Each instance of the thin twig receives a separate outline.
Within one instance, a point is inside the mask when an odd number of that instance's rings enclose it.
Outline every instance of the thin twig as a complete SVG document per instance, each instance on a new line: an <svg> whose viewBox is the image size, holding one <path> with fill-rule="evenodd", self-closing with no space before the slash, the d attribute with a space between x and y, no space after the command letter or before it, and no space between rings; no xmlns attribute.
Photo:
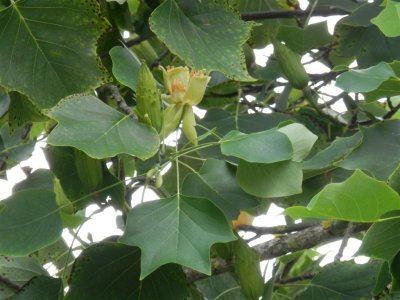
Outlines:
<svg viewBox="0 0 400 300"><path fill-rule="evenodd" d="M160 62L169 54L169 50L168 49L164 50L150 65L149 68L152 69L160 65Z"/></svg>
<svg viewBox="0 0 400 300"><path fill-rule="evenodd" d="M400 108L400 102L398 105L394 107L388 112L383 116L383 119L390 119Z"/></svg>
<svg viewBox="0 0 400 300"><path fill-rule="evenodd" d="M105 84L98 89L102 91L102 92L107 91L111 94L111 97L115 99L118 105L118 108L124 113L130 117L134 119L138 119L137 118L133 111L128 105L125 100L121 95L118 88L114 85L110 84Z"/></svg>
<svg viewBox="0 0 400 300"><path fill-rule="evenodd" d="M342 241L337 254L335 255L334 260L335 262L340 260L343 256L344 250L346 247L348 243L348 241L352 233L353 225L350 221L348 224L348 226L343 237Z"/></svg>
<svg viewBox="0 0 400 300"><path fill-rule="evenodd" d="M280 279L275 282L278 284L283 284L295 282L300 281L308 280L314 278L315 274L309 273L298 276L292 277L285 279Z"/></svg>
<svg viewBox="0 0 400 300"><path fill-rule="evenodd" d="M241 14L241 19L245 21L251 21L268 19L285 18L306 17L310 15L311 10L288 10L286 11L268 11L250 12L246 12ZM338 8L319 8L321 9L316 9L312 12L311 16L321 16L323 17L335 15L348 15L349 13L348 11Z"/></svg>
<svg viewBox="0 0 400 300"><path fill-rule="evenodd" d="M139 36L137 37L136 37L132 39L125 42L124 41L125 46L129 48L135 45L139 44L144 41L148 39L148 37L143 36Z"/></svg>

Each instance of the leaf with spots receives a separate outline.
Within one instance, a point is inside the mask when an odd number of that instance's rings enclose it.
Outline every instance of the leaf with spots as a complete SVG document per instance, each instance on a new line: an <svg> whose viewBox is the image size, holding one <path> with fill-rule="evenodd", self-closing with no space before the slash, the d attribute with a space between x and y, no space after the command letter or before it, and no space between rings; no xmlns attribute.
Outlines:
<svg viewBox="0 0 400 300"><path fill-rule="evenodd" d="M109 25L100 15L100 10L97 1L91 0L21 0L13 2L6 8L0 11L0 71L0 85L10 90L14 90L26 95L40 108L48 108L53 106L62 98L71 94L84 92L99 85L107 80L108 76L96 54L96 46L97 40L105 31Z"/></svg>
<svg viewBox="0 0 400 300"><path fill-rule="evenodd" d="M209 200L201 198L194 198L180 195L176 195L172 197L150 202L144 203L134 209L129 213L124 234L119 241L125 244L140 247L142 252L141 259L141 280L161 266L170 263L176 263L206 274L211 275L210 254L210 248L213 244L228 242L236 239L233 234L230 226L222 212L213 204Z"/></svg>
<svg viewBox="0 0 400 300"><path fill-rule="evenodd" d="M248 74L246 69L244 56L241 48L250 35L252 24L241 21L237 15L227 9L223 4L216 1L208 0L199 1L193 0L168 0L161 4L152 14L150 21L151 29L156 33L160 40L164 42L172 52L176 54L184 60L186 64L195 69L205 69L208 71L220 71L229 77L237 80L248 81L254 80Z"/></svg>
<svg viewBox="0 0 400 300"><path fill-rule="evenodd" d="M121 113L107 105L97 98L89 95L77 95L66 98L48 112L49 116L57 121L58 125L51 133L48 138L48 143L57 146L72 146L84 152L88 155L94 158L104 158L113 156L124 153L146 159L152 156L157 152L159 145L159 136L155 130Z"/></svg>

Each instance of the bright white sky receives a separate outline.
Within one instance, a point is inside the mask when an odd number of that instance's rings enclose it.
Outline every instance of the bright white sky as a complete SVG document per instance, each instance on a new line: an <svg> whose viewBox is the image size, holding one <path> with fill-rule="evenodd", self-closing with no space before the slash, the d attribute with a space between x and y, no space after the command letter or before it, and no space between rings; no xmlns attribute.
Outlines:
<svg viewBox="0 0 400 300"><path fill-rule="evenodd" d="M122 231L118 229L116 224L119 214L112 208L107 208L102 212L95 215L83 225L79 232L79 237L88 242L88 235L94 241L100 241L105 238L112 235L121 235ZM13 185L26 177L20 167L29 166L34 170L41 168L49 168L41 149L46 144L42 142L38 142L31 158L22 162L17 166L7 171L8 181L0 180L0 200L4 199L10 196ZM272 204L267 214L257 217L254 221L253 225L258 226L271 226L284 225L285 221L282 213L282 209ZM318 247L318 251L326 255L322 262L323 265L332 261L338 250L340 245L340 241ZM351 238L344 252L342 260L347 260L351 259L359 247L361 242L359 240ZM273 50L271 45L264 49L260 50L255 50L256 56L256 63L264 67ZM336 22L342 17L314 17L310 19L310 24L327 20L329 30L332 34ZM320 63L314 63L306 65L307 70L312 73L324 73L330 70ZM265 261L261 263L262 270L267 267L266 274L266 279L271 277L273 264L272 261L267 266ZM141 202L142 191L137 191L134 196L132 202L133 206ZM324 89L331 94L338 94L342 91L332 85ZM65 229L63 236L68 244L72 243L73 238L70 232ZM146 191L145 196L145 201L154 200L156 196L153 191ZM251 245L272 239L273 235L268 235L251 243ZM97 209L97 205L92 205L85 210L87 216ZM355 262L364 263L369 259L365 257L357 257ZM341 111L343 109L340 103L335 109ZM306 5L302 1L302 9ZM79 244L75 241L74 247ZM304 57L306 61L310 58Z"/></svg>

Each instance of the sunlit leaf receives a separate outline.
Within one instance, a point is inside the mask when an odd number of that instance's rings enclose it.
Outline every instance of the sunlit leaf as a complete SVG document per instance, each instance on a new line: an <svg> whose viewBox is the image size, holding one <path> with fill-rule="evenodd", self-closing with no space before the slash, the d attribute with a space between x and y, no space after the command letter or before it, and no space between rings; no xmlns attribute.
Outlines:
<svg viewBox="0 0 400 300"><path fill-rule="evenodd" d="M313 197L307 207L294 206L286 209L285 214L295 219L302 218L323 218L336 219L355 222L375 222L380 220L383 214L393 210L400 209L400 196L385 183L374 179L368 176L359 170L356 170L351 177L341 183L334 183L326 185L323 190Z"/></svg>
<svg viewBox="0 0 400 300"><path fill-rule="evenodd" d="M400 4L395 1L388 0L384 9L380 12L381 13L370 21L377 26L387 37L395 37L400 36L400 29L398 25L400 21Z"/></svg>

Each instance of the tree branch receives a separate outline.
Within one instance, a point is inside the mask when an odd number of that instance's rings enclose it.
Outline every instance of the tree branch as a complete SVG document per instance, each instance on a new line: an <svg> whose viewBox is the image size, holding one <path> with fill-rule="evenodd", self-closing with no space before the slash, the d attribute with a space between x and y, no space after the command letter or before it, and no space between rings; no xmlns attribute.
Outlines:
<svg viewBox="0 0 400 300"><path fill-rule="evenodd" d="M248 225L243 225L239 226L238 230L248 231L256 233L257 235L272 234L284 234L303 230L307 228L312 227L318 224L319 223L313 222L308 222L310 223L302 222L304 223L284 225L273 227L259 227Z"/></svg>
<svg viewBox="0 0 400 300"><path fill-rule="evenodd" d="M276 11L270 11L250 12L246 12L241 14L241 19L245 21L251 21L269 19L285 18L306 17L310 15L315 16L321 16L323 17L335 15L348 15L349 13L348 11L338 8L331 7L333 8L324 8L316 9L312 11L308 10L298 10Z"/></svg>
<svg viewBox="0 0 400 300"><path fill-rule="evenodd" d="M344 236L349 222L337 221L332 224L327 230L323 225L318 225L290 234L286 235L278 239L274 239L264 243L257 245L253 247L260 255L261 260L266 260L287 254L288 253L311 248L320 244L336 240ZM366 223L354 224L352 228L352 233L355 234L369 228L370 224Z"/></svg>

